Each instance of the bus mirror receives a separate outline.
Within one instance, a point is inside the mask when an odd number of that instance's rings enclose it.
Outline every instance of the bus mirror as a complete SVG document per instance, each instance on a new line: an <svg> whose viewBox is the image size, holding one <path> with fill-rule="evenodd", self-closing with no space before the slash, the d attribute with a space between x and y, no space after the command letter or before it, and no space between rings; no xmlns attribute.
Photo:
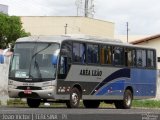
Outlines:
<svg viewBox="0 0 160 120"><path fill-rule="evenodd" d="M0 55L0 64L4 64L4 55Z"/></svg>
<svg viewBox="0 0 160 120"><path fill-rule="evenodd" d="M52 65L57 65L57 61L58 57L54 55L52 55Z"/></svg>
<svg viewBox="0 0 160 120"><path fill-rule="evenodd" d="M58 58L59 52L61 50L57 49L59 50L56 50L53 54L51 59L52 61L52 65L57 65Z"/></svg>

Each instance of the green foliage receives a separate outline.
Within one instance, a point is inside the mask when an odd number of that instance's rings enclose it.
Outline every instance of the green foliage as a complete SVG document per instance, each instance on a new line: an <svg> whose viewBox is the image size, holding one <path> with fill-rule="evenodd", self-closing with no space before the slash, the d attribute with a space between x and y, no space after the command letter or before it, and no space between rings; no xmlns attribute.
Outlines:
<svg viewBox="0 0 160 120"><path fill-rule="evenodd" d="M15 99L11 99L7 100L7 104L8 106L17 105L22 105L22 106L26 105L26 101L25 103L22 99L16 98Z"/></svg>
<svg viewBox="0 0 160 120"><path fill-rule="evenodd" d="M10 42L13 46L16 40L17 39L21 37L29 36L30 34L31 33L26 33L24 29L22 28L22 24L20 18L21 17L13 16L9 16L5 14L1 13L0 14L0 48L7 48L7 47Z"/></svg>

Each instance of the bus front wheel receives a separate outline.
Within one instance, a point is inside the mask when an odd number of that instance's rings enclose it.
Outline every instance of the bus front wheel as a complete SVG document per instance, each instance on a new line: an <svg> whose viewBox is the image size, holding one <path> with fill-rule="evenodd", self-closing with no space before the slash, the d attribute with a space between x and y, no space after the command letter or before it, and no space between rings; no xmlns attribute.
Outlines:
<svg viewBox="0 0 160 120"><path fill-rule="evenodd" d="M98 108L100 104L100 101L96 100L83 100L83 103L86 108Z"/></svg>
<svg viewBox="0 0 160 120"><path fill-rule="evenodd" d="M39 99L35 99L27 98L27 103L30 108L38 108L41 102L41 100Z"/></svg>
<svg viewBox="0 0 160 120"><path fill-rule="evenodd" d="M123 100L119 101L115 101L114 103L116 108L119 109L130 109L132 104L133 96L132 92L128 89L126 91L125 89Z"/></svg>
<svg viewBox="0 0 160 120"><path fill-rule="evenodd" d="M66 102L67 108L78 108L79 106L80 101L81 97L81 92L80 94L79 88L78 90L75 86L70 92L70 100L69 100Z"/></svg>

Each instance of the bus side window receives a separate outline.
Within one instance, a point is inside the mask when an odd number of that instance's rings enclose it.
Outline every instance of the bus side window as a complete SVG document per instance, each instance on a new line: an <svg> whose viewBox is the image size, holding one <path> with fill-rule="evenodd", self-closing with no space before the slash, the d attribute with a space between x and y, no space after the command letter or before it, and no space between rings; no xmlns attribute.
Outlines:
<svg viewBox="0 0 160 120"><path fill-rule="evenodd" d="M73 62L84 64L86 63L86 47L84 43L82 43L74 42L73 45Z"/></svg>
<svg viewBox="0 0 160 120"><path fill-rule="evenodd" d="M99 49L98 45L94 44L88 44L87 47L87 52L88 56L87 59L89 64L98 64L99 62Z"/></svg>
<svg viewBox="0 0 160 120"><path fill-rule="evenodd" d="M139 67L143 66L142 65L142 54L141 50L136 50L136 65Z"/></svg>
<svg viewBox="0 0 160 120"><path fill-rule="evenodd" d="M107 51L108 58L107 59L107 64L111 64L112 62L112 52L111 54L112 49L111 51L111 46L108 46Z"/></svg>
<svg viewBox="0 0 160 120"><path fill-rule="evenodd" d="M148 50L147 53L147 67L152 68L154 67L154 54L153 50Z"/></svg>
<svg viewBox="0 0 160 120"><path fill-rule="evenodd" d="M140 67L146 67L146 50L144 50L140 49L142 50L138 50L136 51L137 57L137 61L136 59L137 63L137 66Z"/></svg>
<svg viewBox="0 0 160 120"><path fill-rule="evenodd" d="M135 64L135 50L131 48L126 48L125 53L125 65L131 67L129 66L134 66Z"/></svg>
<svg viewBox="0 0 160 120"><path fill-rule="evenodd" d="M86 63L86 47L84 43L80 44L80 56L81 62L82 64Z"/></svg>
<svg viewBox="0 0 160 120"><path fill-rule="evenodd" d="M101 52L100 56L100 60L101 64L111 64L111 57L112 59L111 54L112 56L111 51L111 46L102 46L101 49L100 54Z"/></svg>
<svg viewBox="0 0 160 120"><path fill-rule="evenodd" d="M124 51L122 47L114 47L113 52L113 64L116 65L124 65Z"/></svg>

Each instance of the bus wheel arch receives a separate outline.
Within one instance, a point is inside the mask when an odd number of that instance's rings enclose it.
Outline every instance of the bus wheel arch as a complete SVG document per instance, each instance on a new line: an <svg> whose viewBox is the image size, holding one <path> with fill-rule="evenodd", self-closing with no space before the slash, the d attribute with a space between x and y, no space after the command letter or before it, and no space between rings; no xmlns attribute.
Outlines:
<svg viewBox="0 0 160 120"><path fill-rule="evenodd" d="M113 103L115 103L115 107L118 109L130 109L132 104L133 96L133 91L132 86L131 88L130 86L126 88L124 92L123 99L124 100L118 100Z"/></svg>
<svg viewBox="0 0 160 120"><path fill-rule="evenodd" d="M126 90L130 90L132 94L132 97L134 97L134 91L133 91L133 87L129 86L126 87L125 92ZM133 99L133 98L132 99Z"/></svg>
<svg viewBox="0 0 160 120"><path fill-rule="evenodd" d="M80 94L80 98L82 98L82 88L79 84L75 84L72 88L73 90L73 88L77 88L79 90Z"/></svg>
<svg viewBox="0 0 160 120"><path fill-rule="evenodd" d="M80 86L78 85L74 85L70 90L70 99L66 101L67 108L75 108L79 107L80 100L82 96L82 91Z"/></svg>

